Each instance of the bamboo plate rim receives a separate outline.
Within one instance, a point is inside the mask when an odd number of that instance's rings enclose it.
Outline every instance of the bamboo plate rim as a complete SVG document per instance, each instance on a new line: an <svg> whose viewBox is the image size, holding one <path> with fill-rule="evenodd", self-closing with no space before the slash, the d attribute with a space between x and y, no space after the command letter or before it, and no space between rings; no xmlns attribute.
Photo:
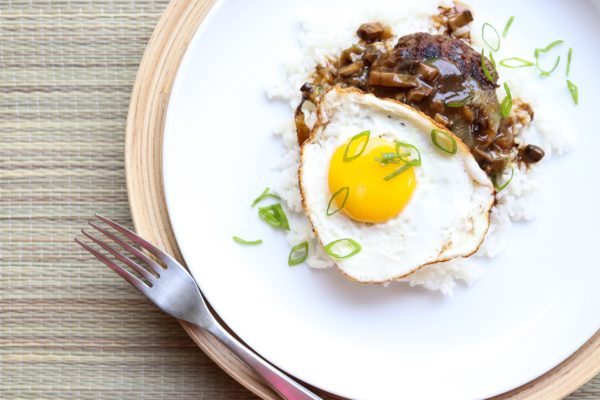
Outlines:
<svg viewBox="0 0 600 400"><path fill-rule="evenodd" d="M130 100L126 133L125 164L127 187L132 217L136 231L151 242L164 249L183 263L183 259L179 250L171 227L164 197L162 171L162 143L166 111L174 79L183 56L194 34L217 0L172 0L163 13L150 39L139 68ZM494 400L515 399L562 399L574 391L600 372L600 330L567 359L550 371L525 385L493 398ZM180 322L184 329L201 349L221 368L238 382L262 399L275 400L280 398L255 374L213 337L188 323ZM319 392L326 398L336 398L329 394Z"/></svg>

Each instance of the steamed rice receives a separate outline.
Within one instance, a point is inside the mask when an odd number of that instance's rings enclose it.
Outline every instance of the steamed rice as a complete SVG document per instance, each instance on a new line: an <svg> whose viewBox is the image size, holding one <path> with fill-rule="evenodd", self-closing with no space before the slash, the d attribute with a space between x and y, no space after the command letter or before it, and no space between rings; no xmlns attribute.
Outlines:
<svg viewBox="0 0 600 400"><path fill-rule="evenodd" d="M370 2L368 10L358 10L333 20L311 16L301 20L300 48L296 56L286 62L280 79L268 88L267 93L270 99L288 102L292 112L301 100L300 88L309 78L318 64L325 63L328 57L337 55L356 42L356 28L366 21L380 21L392 27L395 42L399 36L421 31L436 34L430 17L437 14L439 5L452 6L452 1L427 0L421 1L394 1L393 7L386 7L386 1L379 1L377 7ZM533 82L512 71L502 70L501 79L508 82L514 97L519 97L531 104L536 114L535 121L530 127L524 127L521 136L526 142L538 145L544 149L546 156L540 163L528 169L516 167L512 181L497 197L497 204L492 211L490 229L483 244L474 257L494 257L503 250L507 232L514 222L535 219L535 205L539 194L538 177L544 165L555 154L561 155L568 150L571 138L570 132L555 115L549 105L543 103L544 92ZM286 237L291 246L304 241L309 241L309 255L306 262L311 268L327 268L334 265L314 236L309 222L303 213L298 183L299 148L292 113L278 134L282 140L285 151L277 168L279 178L274 187L287 207L291 230ZM481 277L481 267L471 259L455 259L448 262L432 265L418 271L404 280L412 286L421 286L430 290L438 290L445 294L451 294L457 283L461 281L469 285ZM474 28L472 47L482 48L481 40ZM307 109L307 121L310 125L317 117ZM403 10L394 16L389 10ZM506 95L499 89L499 99ZM322 11L320 15L325 16L330 14ZM476 18L474 25L481 25Z"/></svg>

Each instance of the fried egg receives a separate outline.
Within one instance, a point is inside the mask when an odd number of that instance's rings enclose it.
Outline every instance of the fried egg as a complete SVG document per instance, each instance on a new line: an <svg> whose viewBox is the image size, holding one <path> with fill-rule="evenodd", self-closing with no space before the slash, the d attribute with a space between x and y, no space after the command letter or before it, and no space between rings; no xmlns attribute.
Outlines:
<svg viewBox="0 0 600 400"><path fill-rule="evenodd" d="M477 251L484 239L490 224L489 213L495 201L495 191L491 180L480 168L467 147L456 137L423 114L408 106L392 100L383 100L357 89L331 89L317 106L318 121L301 149L299 180L304 210L319 240L338 267L348 278L365 283L381 283L404 278L424 266L470 255Z"/></svg>

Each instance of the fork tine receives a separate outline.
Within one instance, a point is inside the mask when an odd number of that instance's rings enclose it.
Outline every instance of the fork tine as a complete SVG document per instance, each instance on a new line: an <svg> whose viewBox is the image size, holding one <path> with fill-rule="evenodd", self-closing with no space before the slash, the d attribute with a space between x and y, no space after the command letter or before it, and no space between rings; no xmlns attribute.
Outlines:
<svg viewBox="0 0 600 400"><path fill-rule="evenodd" d="M109 245L103 242L99 239L93 235L84 230L80 230L84 235L100 246L123 262L133 269L141 275L150 282L154 282L157 278L147 270L126 256L121 254L115 250Z"/></svg>
<svg viewBox="0 0 600 400"><path fill-rule="evenodd" d="M115 264L99 252L80 240L75 237L75 241L86 250L132 285L146 296L150 298L149 287L145 283L138 278L133 275L126 270Z"/></svg>
<svg viewBox="0 0 600 400"><path fill-rule="evenodd" d="M112 227L118 231L141 246L163 262L168 266L178 265L180 264L176 261L168 254L152 244L140 237L135 233L119 224L116 223L109 219L98 214L94 214L98 219L104 222Z"/></svg>
<svg viewBox="0 0 600 400"><path fill-rule="evenodd" d="M90 226L97 230L110 239L118 244L123 248L142 260L152 268L156 273L160 275L161 271L165 269L149 257L139 250L123 241L119 238L105 229L93 222L88 222Z"/></svg>

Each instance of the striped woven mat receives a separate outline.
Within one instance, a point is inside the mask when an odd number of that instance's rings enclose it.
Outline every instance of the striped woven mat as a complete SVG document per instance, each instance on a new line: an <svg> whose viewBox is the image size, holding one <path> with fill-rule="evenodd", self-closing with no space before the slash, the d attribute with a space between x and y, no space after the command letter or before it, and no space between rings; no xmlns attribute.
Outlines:
<svg viewBox="0 0 600 400"><path fill-rule="evenodd" d="M0 0L0 399L252 399L251 395L214 365L190 340L176 322L160 314L118 277L78 249L72 239L96 211L130 225L123 167L124 135L129 98L138 65L147 41L168 0ZM569 399L600 399L600 376L573 395Z"/></svg>

